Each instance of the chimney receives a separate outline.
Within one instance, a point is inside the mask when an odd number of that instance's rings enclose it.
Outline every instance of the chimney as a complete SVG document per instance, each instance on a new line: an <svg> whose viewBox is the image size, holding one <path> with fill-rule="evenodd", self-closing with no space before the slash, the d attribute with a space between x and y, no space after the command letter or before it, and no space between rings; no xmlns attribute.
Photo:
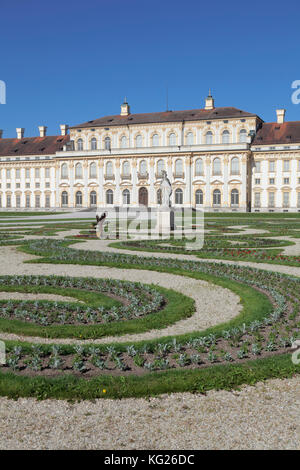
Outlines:
<svg viewBox="0 0 300 470"><path fill-rule="evenodd" d="M47 127L45 126L39 126L38 129L39 129L40 137L45 137L46 135Z"/></svg>
<svg viewBox="0 0 300 470"><path fill-rule="evenodd" d="M285 116L286 110L284 109L278 109L276 110L277 118L277 123L279 124L283 124L285 121Z"/></svg>
<svg viewBox="0 0 300 470"><path fill-rule="evenodd" d="M63 124L61 126L60 124L61 135L63 136L67 135L68 131L68 127L70 126Z"/></svg>
<svg viewBox="0 0 300 470"><path fill-rule="evenodd" d="M127 104L126 96L122 105L121 103L121 111L120 115L123 116L128 116L130 113L130 107L128 103Z"/></svg>
<svg viewBox="0 0 300 470"><path fill-rule="evenodd" d="M3 134L3 130L1 128L0 130L0 139L1 139Z"/></svg>
<svg viewBox="0 0 300 470"><path fill-rule="evenodd" d="M22 139L24 137L24 133L25 129L23 128L16 128L17 138L18 139Z"/></svg>
<svg viewBox="0 0 300 470"><path fill-rule="evenodd" d="M209 90L209 94L205 101L205 110L213 110L214 108L214 100L211 94L211 90Z"/></svg>

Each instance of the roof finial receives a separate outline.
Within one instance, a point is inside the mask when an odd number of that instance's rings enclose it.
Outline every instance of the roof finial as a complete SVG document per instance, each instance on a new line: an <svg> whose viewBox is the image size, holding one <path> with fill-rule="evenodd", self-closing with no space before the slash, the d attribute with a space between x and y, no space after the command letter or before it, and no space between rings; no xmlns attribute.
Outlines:
<svg viewBox="0 0 300 470"><path fill-rule="evenodd" d="M127 97L125 96L124 100L124 104L128 103L127 102Z"/></svg>
<svg viewBox="0 0 300 470"><path fill-rule="evenodd" d="M208 96L211 97L212 96L211 92L211 88L209 88L209 92Z"/></svg>

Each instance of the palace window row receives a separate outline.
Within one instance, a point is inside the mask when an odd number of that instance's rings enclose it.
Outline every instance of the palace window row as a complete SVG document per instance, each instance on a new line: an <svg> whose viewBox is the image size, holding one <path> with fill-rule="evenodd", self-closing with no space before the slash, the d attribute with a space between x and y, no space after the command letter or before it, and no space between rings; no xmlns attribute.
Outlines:
<svg viewBox="0 0 300 470"><path fill-rule="evenodd" d="M203 143L207 145L217 143L216 138L212 131L207 131L204 137ZM175 146L179 145L179 140L177 134L172 132L167 137L167 146ZM150 139L150 146L154 147L163 146L162 139L156 132ZM134 137L134 146L137 148L147 146L144 138L142 134L139 134ZM188 132L185 136L185 140L184 144L189 146L194 145L196 141L194 132ZM221 135L221 144L229 144L232 140L230 132L228 130L224 130ZM248 130L242 128L239 132L238 141L241 143L247 143ZM93 150L100 149L99 144L96 137L92 137L88 145L88 149ZM119 143L119 148L129 148L129 140L127 136L121 136ZM105 150L111 150L112 145L111 138L108 136L104 138L104 144L103 146ZM76 150L81 151L85 150L85 145L83 139L79 138L76 142Z"/></svg>

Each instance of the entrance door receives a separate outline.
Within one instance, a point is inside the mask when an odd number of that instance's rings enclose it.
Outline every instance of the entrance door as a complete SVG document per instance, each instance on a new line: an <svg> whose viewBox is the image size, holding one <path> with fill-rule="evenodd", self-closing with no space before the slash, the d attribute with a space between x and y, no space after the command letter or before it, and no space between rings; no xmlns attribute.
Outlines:
<svg viewBox="0 0 300 470"><path fill-rule="evenodd" d="M146 188L144 187L143 187L139 189L139 204L141 205L148 206L148 192Z"/></svg>

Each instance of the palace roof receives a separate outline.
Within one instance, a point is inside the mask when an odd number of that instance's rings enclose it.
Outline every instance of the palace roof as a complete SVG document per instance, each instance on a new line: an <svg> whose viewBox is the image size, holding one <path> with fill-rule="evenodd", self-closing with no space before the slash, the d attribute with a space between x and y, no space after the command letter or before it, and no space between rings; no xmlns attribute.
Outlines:
<svg viewBox="0 0 300 470"><path fill-rule="evenodd" d="M25 137L21 139L15 138L0 138L0 156L12 156L37 155L43 155L54 154L58 151L63 150L63 146L69 141L70 137L69 135L63 136L59 135L59 136L31 137Z"/></svg>
<svg viewBox="0 0 300 470"><path fill-rule="evenodd" d="M283 124L273 123L263 123L261 128L258 131L251 145L262 145L279 144L300 143L300 121L292 121L290 122L284 122Z"/></svg>
<svg viewBox="0 0 300 470"><path fill-rule="evenodd" d="M220 107L210 110L202 109L198 109L178 111L170 111L149 113L131 114L125 116L117 115L107 116L79 124L70 128L72 129L80 128L107 127L125 125L161 123L204 120L225 119L238 118L257 117L257 115L240 110L236 108L228 107Z"/></svg>

